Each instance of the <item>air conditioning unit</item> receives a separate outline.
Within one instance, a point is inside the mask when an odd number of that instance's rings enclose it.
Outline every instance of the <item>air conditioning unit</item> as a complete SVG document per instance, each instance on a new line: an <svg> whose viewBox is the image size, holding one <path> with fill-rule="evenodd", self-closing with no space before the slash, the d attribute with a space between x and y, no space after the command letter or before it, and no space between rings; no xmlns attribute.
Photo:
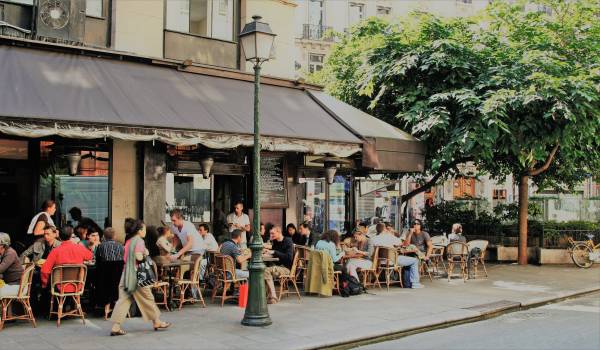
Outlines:
<svg viewBox="0 0 600 350"><path fill-rule="evenodd" d="M40 39L54 41L62 43L82 43L84 39L85 29L85 20L86 0L39 0L38 3L36 19L36 36Z"/></svg>

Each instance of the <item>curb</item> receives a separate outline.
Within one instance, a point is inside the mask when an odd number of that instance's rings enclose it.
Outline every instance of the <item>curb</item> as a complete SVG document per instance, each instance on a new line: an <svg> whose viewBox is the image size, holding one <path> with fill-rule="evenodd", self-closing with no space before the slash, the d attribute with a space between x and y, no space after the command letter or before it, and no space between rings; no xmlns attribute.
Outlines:
<svg viewBox="0 0 600 350"><path fill-rule="evenodd" d="M513 306L506 306L483 312L479 315L451 321L444 321L424 326L414 327L399 331L395 331L367 337L363 337L351 340L322 345L315 347L308 347L307 350L319 349L320 350L344 350L366 345L379 343L397 339L412 335L474 322L495 318L505 314L526 310L564 301L565 300L590 295L600 292L600 288L591 288L570 293L564 295L526 303L515 302Z"/></svg>

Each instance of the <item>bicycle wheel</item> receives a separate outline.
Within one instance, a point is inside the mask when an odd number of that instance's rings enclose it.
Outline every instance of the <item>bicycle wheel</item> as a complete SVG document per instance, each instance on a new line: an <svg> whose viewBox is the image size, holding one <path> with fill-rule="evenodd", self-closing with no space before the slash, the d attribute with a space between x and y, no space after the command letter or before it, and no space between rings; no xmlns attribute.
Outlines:
<svg viewBox="0 0 600 350"><path fill-rule="evenodd" d="M573 248L571 252L571 256L574 263L579 267L584 268L588 268L592 266L593 262L589 258L589 254L593 251L587 244L583 243L577 243Z"/></svg>

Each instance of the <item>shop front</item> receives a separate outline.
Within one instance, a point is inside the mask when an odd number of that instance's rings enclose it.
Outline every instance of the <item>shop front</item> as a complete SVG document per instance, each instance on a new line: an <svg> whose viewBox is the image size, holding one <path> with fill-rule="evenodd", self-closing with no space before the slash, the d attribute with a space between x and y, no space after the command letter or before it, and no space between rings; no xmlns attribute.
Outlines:
<svg viewBox="0 0 600 350"><path fill-rule="evenodd" d="M168 213L177 207L192 223L208 223L216 236L227 237L225 218L237 201L242 201L251 219L253 215L252 126L252 77L244 73L196 66L182 66L177 63L115 53L41 43L24 43L12 38L9 46L3 38L0 42L0 79L12 82L0 95L0 195L4 198L0 226L18 238L23 235L30 220L44 199L54 199L58 205L56 221L61 225L74 222L68 211L75 206L101 226L112 225L122 236L122 223L125 217L141 217L150 225L162 225L170 220ZM262 88L261 221L275 224L311 222L317 231L332 229L347 232L356 220L376 216L396 221L397 190L389 174L422 170L424 147L412 137L319 91L317 87L286 80L266 77ZM365 190L372 173L386 174L386 194L380 186L372 191ZM365 213L372 206L375 213Z"/></svg>

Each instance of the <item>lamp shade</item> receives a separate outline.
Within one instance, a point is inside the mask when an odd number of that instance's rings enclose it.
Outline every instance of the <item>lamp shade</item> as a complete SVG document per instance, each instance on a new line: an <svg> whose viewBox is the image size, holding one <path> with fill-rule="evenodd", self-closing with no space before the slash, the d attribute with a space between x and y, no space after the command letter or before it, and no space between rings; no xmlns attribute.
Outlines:
<svg viewBox="0 0 600 350"><path fill-rule="evenodd" d="M325 170L326 180L328 184L332 184L334 182L335 176L337 169L337 164L334 162L325 162L324 165Z"/></svg>
<svg viewBox="0 0 600 350"><path fill-rule="evenodd" d="M214 159L212 157L208 157L201 160L200 163L201 168L204 179L208 179L210 176L211 170L214 163Z"/></svg>
<svg viewBox="0 0 600 350"><path fill-rule="evenodd" d="M66 160L67 159L69 175L71 176L75 176L78 174L79 166L82 157L80 153L69 153L65 155Z"/></svg>
<svg viewBox="0 0 600 350"><path fill-rule="evenodd" d="M261 62L266 61L273 57L273 45L276 34L272 32L269 25L264 22L260 22L261 16L252 16L254 21L246 24L239 36L246 61L250 61L258 63Z"/></svg>

